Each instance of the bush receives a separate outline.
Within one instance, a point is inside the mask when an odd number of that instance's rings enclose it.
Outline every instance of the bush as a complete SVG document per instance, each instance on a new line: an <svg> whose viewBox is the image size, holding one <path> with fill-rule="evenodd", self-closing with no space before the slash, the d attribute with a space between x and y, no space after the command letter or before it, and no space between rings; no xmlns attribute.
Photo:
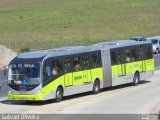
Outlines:
<svg viewBox="0 0 160 120"><path fill-rule="evenodd" d="M20 49L20 53L27 52L31 51L30 50L30 48L29 47L25 47Z"/></svg>

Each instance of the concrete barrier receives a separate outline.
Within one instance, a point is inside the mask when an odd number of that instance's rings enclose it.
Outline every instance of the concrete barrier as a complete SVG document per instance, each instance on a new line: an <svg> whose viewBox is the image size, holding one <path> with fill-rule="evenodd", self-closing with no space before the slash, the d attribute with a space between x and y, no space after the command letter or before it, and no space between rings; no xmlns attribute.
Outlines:
<svg viewBox="0 0 160 120"><path fill-rule="evenodd" d="M12 59L17 55L17 53L8 48L7 48L4 46L0 45L0 67L7 66Z"/></svg>

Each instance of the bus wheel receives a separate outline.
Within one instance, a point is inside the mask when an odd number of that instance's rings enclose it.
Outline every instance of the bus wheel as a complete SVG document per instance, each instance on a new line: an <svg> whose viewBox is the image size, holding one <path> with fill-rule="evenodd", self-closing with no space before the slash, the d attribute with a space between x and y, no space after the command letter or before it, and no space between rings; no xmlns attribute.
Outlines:
<svg viewBox="0 0 160 120"><path fill-rule="evenodd" d="M93 85L93 94L96 94L100 92L100 82L97 80L96 79Z"/></svg>
<svg viewBox="0 0 160 120"><path fill-rule="evenodd" d="M63 97L63 92L61 87L58 87L56 91L56 96L55 101L58 102L62 101Z"/></svg>
<svg viewBox="0 0 160 120"><path fill-rule="evenodd" d="M135 86L139 84L140 79L140 75L137 73L136 72L133 78L133 85Z"/></svg>

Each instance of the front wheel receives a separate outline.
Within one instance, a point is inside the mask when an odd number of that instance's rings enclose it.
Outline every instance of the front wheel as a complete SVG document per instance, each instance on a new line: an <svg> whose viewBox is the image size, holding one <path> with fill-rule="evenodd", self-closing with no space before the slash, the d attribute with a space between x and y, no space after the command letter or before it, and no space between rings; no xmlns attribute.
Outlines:
<svg viewBox="0 0 160 120"><path fill-rule="evenodd" d="M63 97L63 92L61 87L58 87L56 91L56 97L55 101L58 102L62 101Z"/></svg>
<svg viewBox="0 0 160 120"><path fill-rule="evenodd" d="M100 82L97 80L96 79L93 85L93 94L98 94L100 91Z"/></svg>
<svg viewBox="0 0 160 120"><path fill-rule="evenodd" d="M137 73L136 72L133 78L133 85L135 86L139 84L140 79L140 75Z"/></svg>

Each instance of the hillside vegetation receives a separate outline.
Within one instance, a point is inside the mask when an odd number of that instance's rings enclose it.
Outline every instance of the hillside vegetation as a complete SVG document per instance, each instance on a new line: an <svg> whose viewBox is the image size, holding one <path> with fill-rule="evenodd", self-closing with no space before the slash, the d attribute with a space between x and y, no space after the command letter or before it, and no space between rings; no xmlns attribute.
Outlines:
<svg viewBox="0 0 160 120"><path fill-rule="evenodd" d="M103 41L119 39L128 39L129 37L141 35L148 36L155 36L160 35L160 0L44 0L13 0L0 0L0 43L17 51L18 51L24 48L32 50L45 49L56 47L75 45L87 45Z"/></svg>

